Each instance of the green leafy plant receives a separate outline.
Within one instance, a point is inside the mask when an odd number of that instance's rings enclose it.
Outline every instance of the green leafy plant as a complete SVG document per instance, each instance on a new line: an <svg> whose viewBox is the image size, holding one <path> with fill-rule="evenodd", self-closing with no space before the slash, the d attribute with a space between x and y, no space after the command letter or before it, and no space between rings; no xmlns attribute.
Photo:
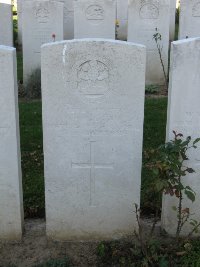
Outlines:
<svg viewBox="0 0 200 267"><path fill-rule="evenodd" d="M194 169L185 165L185 162L189 160L187 154L188 150L197 148L197 144L200 140L200 137L192 141L189 135L185 140L182 134L174 132L174 139L159 147L158 149L152 150L148 153L147 153L150 158L149 164L147 162L147 167L151 170L154 177L154 182L153 187L156 192L161 196L163 192L168 195L175 196L178 200L178 207L172 207L177 213L178 222L177 223L176 238L179 239L182 229L185 224L190 218L191 214L189 208L183 208L183 200L184 196L193 202L195 201L195 193L191 187L183 184L183 178L188 174L194 173L196 171ZM190 223L193 227L192 231L189 235L195 232L197 232L200 225L197 221L191 219Z"/></svg>
<svg viewBox="0 0 200 267"><path fill-rule="evenodd" d="M184 267L200 267L200 241L198 240L194 240L190 242L188 242L184 245L185 251L185 252L182 258L181 259L181 265Z"/></svg>
<svg viewBox="0 0 200 267"><path fill-rule="evenodd" d="M183 200L184 196L193 202L195 201L195 193L191 187L183 184L183 178L187 175L195 172L193 168L186 166L185 162L189 160L187 154L188 150L197 148L197 144L200 140L200 137L192 141L189 135L185 140L182 134L178 133L178 135L174 130L174 139L158 147L157 149L153 149L145 153L145 155L149 160L146 167L150 170L153 177L153 181L151 187L157 196L156 200L162 197L163 193L178 198L178 206L172 207L177 213L176 245L177 246L183 226L189 221L192 228L191 232L189 234L189 238L194 232L198 232L198 228L200 227L200 223L191 218L190 209L183 207ZM159 207L154 203L156 207L156 211L153 223L150 232L148 236L144 236L144 230L140 220L140 210L137 204L135 204L135 212L138 225L138 232L135 231L135 235L140 245L143 256L147 266L168 266L168 257L167 252L160 251L157 241L154 236L155 227L159 219ZM161 265L160 261L162 261L162 265Z"/></svg>
<svg viewBox="0 0 200 267"><path fill-rule="evenodd" d="M158 217L156 213L156 215L150 231L148 235L146 237L144 234L144 229L141 223L140 216L140 209L139 209L137 204L135 204L135 210L136 218L138 225L138 231L135 231L135 236L139 243L143 260L142 261L141 266L148 267L160 266L167 267L169 262L168 261L167 253L166 252L162 247L160 243L157 239L155 239L153 235L154 233L155 227L158 221Z"/></svg>

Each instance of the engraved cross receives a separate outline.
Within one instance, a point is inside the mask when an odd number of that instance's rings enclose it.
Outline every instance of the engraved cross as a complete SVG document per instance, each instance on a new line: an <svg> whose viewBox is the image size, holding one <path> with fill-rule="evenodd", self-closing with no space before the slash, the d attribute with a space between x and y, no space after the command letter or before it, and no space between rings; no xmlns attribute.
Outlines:
<svg viewBox="0 0 200 267"><path fill-rule="evenodd" d="M90 171L89 177L90 179L90 187L89 204L90 206L94 206L93 204L93 200L95 192L95 173L96 169L113 169L113 164L107 164L109 163L102 164L96 163L95 160L95 153L94 149L95 145L95 141L90 141L90 155L89 162L83 163L84 162L78 163L76 163L72 162L71 164L73 169L89 169Z"/></svg>

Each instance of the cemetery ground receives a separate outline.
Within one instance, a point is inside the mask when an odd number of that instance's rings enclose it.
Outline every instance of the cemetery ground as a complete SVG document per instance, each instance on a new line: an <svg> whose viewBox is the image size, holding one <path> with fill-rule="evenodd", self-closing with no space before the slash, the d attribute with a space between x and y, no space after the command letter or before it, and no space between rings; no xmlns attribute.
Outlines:
<svg viewBox="0 0 200 267"><path fill-rule="evenodd" d="M45 218L44 185L42 135L42 121L41 100L28 100L21 97L19 101L20 120L21 142L22 165L24 198L25 222L25 231L22 243L0 243L0 267L33 267L58 266L62 267L73 266L78 267L85 266L103 266L107 267L116 266L153 266L151 265L145 265L145 259L135 245L135 238L131 238L124 240L108 242L55 242L47 240L45 234ZM145 104L144 139L144 151L155 148L164 143L165 139L165 133L167 102L167 97L146 97ZM200 245L199 241L185 242L191 249L185 255L185 248L180 251L175 251L168 255L172 263L169 263L166 257L165 246L162 247L163 242L171 243L173 239L168 238L159 234L159 223L155 230L159 241L151 246L152 255L159 260L159 264L154 266L192 266L193 262L200 263ZM141 198L142 214L144 227L143 229L144 233L148 232L152 223L152 217L154 213L154 209L152 206L154 195L149 193L149 188L151 181L149 172L145 166L145 160L143 160ZM161 250L165 256L161 256ZM17 59L21 60L20 55ZM133 213L134 211L134 202L133 204Z"/></svg>
<svg viewBox="0 0 200 267"><path fill-rule="evenodd" d="M8 243L0 242L0 267L83 267L91 266L104 267L116 267L120 266L131 267L143 266L144 267L153 266L168 267L172 266L189 267L196 267L200 266L200 244L199 240L190 240L186 239L182 240L181 245L175 242L175 240L160 232L159 221L155 229L155 238L151 239L147 246L136 239L134 235L124 240L107 242L54 242L47 239L45 233L45 210L43 160L42 125L42 108L41 100L36 99L32 100L20 97L19 102L20 128L23 183L23 189L25 220L25 229L23 238L21 243ZM142 182L141 193L142 227L143 234L145 238L151 229L151 226L154 222L155 208L152 204L155 203L155 196L151 188L152 177L150 172L146 167L145 152L149 150L154 149L165 142L165 132L167 112L167 97L160 93L160 88L153 86L146 88L147 96L145 100L145 110L144 131L143 154ZM20 96L24 96L24 92L22 84L22 54L19 50L17 54L18 60L18 76ZM161 201L159 201L157 206L161 207ZM133 204L133 212L135 211L134 202Z"/></svg>
<svg viewBox="0 0 200 267"><path fill-rule="evenodd" d="M124 240L108 242L55 242L47 240L45 233L45 211L44 188L43 158L42 135L42 107L41 100L36 99L32 100L20 97L19 102L20 127L23 182L23 188L25 220L25 232L21 243L0 243L0 267L62 267L75 266L73 267L92 266L106 267L119 266L158 266L162 267L173 266L199 266L200 262L200 242L197 240L191 241L185 240L182 247L175 250L173 244L174 240L160 233L159 222L156 228L156 240L152 239L152 244L148 249L157 264L147 265L146 260L147 260L135 244L138 244L134 236ZM159 94L158 87L147 87L147 94L145 102L144 138L143 149L144 155L147 150L154 149L165 142L165 132L167 112L167 97ZM143 230L144 236L150 231L153 220L155 209L153 205L155 196L151 190L149 190L152 181L151 176L148 170L145 166L145 157L143 157L141 200ZM18 52L18 71L19 91L22 87L22 57L21 52ZM133 213L135 208L133 202ZM161 208L161 201L159 205Z"/></svg>
<svg viewBox="0 0 200 267"><path fill-rule="evenodd" d="M47 242L45 235L45 225L44 218L45 214L44 207L44 182L42 144L42 121L41 100L28 100L20 99L19 103L20 119L21 145L22 163L25 217L26 218L25 229L25 235L22 244L15 244L0 245L0 266L21 266L33 266L51 259L62 259L55 261L49 262L49 265L40 265L43 266L68 266L65 260L66 254L75 266L111 266L111 263L107 262L101 263L101 257L98 256L98 250L101 255L103 243L74 243L72 242L64 244L61 243ZM164 98L147 98L145 108L144 149L154 148L163 143L165 138L165 132L166 112L167 100L165 96ZM145 216L151 217L153 210L149 210L152 196L147 197L146 190L148 187L148 174L144 167L143 172L142 195L143 207L145 211ZM118 245L120 246L122 255L124 254L123 241L119 243L113 243L114 249L116 244L116 252L118 255L119 251ZM109 261L111 251L108 252L108 258L104 254L103 261ZM124 256L123 257L116 255L116 262L123 260ZM129 243L126 239L124 243L125 250Z"/></svg>

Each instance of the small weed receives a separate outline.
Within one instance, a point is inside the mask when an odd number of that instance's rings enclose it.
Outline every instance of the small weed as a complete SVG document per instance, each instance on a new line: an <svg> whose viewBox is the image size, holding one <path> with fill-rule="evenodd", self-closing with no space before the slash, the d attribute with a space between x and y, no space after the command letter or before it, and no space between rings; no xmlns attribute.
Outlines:
<svg viewBox="0 0 200 267"><path fill-rule="evenodd" d="M181 262L183 267L200 267L200 240L194 240L190 242L189 242L184 245L184 247L186 250L186 254L182 257Z"/></svg>
<svg viewBox="0 0 200 267"><path fill-rule="evenodd" d="M162 53L163 49L162 39L162 35L159 33L157 28L156 27L156 32L153 36L153 38L155 41L158 52L163 73L165 82L166 91L168 91L168 84L169 80L168 73L165 68L165 66Z"/></svg>
<svg viewBox="0 0 200 267"><path fill-rule="evenodd" d="M145 93L148 94L157 94L159 91L159 86L153 85L147 85L145 88Z"/></svg>

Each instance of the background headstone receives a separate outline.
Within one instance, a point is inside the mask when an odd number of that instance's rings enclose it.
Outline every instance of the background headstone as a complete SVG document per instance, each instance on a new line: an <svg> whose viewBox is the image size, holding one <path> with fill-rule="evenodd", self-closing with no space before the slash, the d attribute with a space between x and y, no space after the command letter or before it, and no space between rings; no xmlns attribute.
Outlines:
<svg viewBox="0 0 200 267"><path fill-rule="evenodd" d="M26 1L24 0L17 0L17 15L18 31L18 44L21 45L22 45L22 1Z"/></svg>
<svg viewBox="0 0 200 267"><path fill-rule="evenodd" d="M174 139L173 130L178 133L182 133L185 137L190 136L194 139L200 137L200 107L199 103L200 95L200 77L199 73L200 67L200 38L196 39L190 39L174 42L172 43L171 50L171 63L169 95L168 110L168 118L166 136L167 141ZM199 223L200 219L199 206L200 208L200 148L198 143L198 149L191 149L188 155L189 161L184 164L193 168L196 172L183 178L185 185L189 185L196 193L196 201L193 203L185 198L183 202L183 208L190 208L190 214L195 214L190 217L196 219ZM172 208L173 206L177 206L178 202L175 198L164 196L163 200L162 217L162 227L170 234L175 234L177 223L177 213ZM183 234L188 234L191 230L191 226L188 222L184 228Z"/></svg>
<svg viewBox="0 0 200 267"><path fill-rule="evenodd" d="M116 10L116 0L109 0L111 1L103 0L75 0L74 3L74 38L102 38L115 39L115 32Z"/></svg>
<svg viewBox="0 0 200 267"><path fill-rule="evenodd" d="M191 38L196 37L200 37L200 1L198 0L181 0L180 3L180 11L179 30L179 39Z"/></svg>
<svg viewBox="0 0 200 267"><path fill-rule="evenodd" d="M25 85L27 80L34 70L40 68L41 46L42 44L55 41L63 40L63 3L59 2L47 1L24 1L22 11L23 45L23 77Z"/></svg>
<svg viewBox="0 0 200 267"><path fill-rule="evenodd" d="M166 73L168 69L168 59L169 37L169 28L170 20L169 22L170 13L170 9L169 0L130 0L129 5L128 28L128 41L134 42L146 45L147 49L147 57L146 80L146 84L164 84L165 81L161 63L160 60L158 51L155 40L153 38L154 34L158 33L162 35L162 39L160 43L162 47L162 59L165 67Z"/></svg>
<svg viewBox="0 0 200 267"><path fill-rule="evenodd" d="M119 28L117 30L118 33L117 36L119 40L127 40L127 36L128 20L128 0L117 0L117 19L119 23Z"/></svg>
<svg viewBox="0 0 200 267"><path fill-rule="evenodd" d="M136 219L133 210L133 203L140 203L140 194L144 101L145 73L145 47L124 42L93 39L77 40L45 45L42 48L42 86L45 175L47 236L56 239L64 240L85 239L106 239L122 237L132 233L137 227Z"/></svg>
<svg viewBox="0 0 200 267"><path fill-rule="evenodd" d="M170 35L170 40L173 41L175 36L175 28L176 24L175 26L176 12L176 0L170 0L170 33L169 31Z"/></svg>
<svg viewBox="0 0 200 267"><path fill-rule="evenodd" d="M62 2L64 5L64 22L63 20L64 26L64 39L68 40L74 38L74 13L73 0L56 0L53 2ZM25 1L30 1L28 0L17 0L18 2L18 41L20 45L22 42L22 6ZM29 0L31 1L33 0Z"/></svg>
<svg viewBox="0 0 200 267"><path fill-rule="evenodd" d="M0 45L13 46L13 27L12 10L12 5L11 0L0 0Z"/></svg>
<svg viewBox="0 0 200 267"><path fill-rule="evenodd" d="M0 46L0 239L13 240L20 240L22 235L23 219L23 201L22 192L21 169L21 161L19 139L19 131L18 110L17 93L18 95L16 73L16 52L14 48L4 46Z"/></svg>
<svg viewBox="0 0 200 267"><path fill-rule="evenodd" d="M74 11L73 0L59 0L64 3L64 39L66 40L73 39L74 37Z"/></svg>

